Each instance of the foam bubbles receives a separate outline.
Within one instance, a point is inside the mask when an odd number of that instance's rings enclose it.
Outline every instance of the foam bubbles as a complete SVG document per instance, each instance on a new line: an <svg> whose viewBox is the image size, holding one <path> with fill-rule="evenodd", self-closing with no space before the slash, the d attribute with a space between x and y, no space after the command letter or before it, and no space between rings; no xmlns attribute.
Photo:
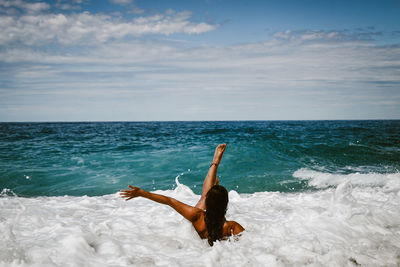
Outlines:
<svg viewBox="0 0 400 267"><path fill-rule="evenodd" d="M84 164L84 159L80 157L72 157L71 160L73 160L77 162L77 164L81 164L80 165Z"/></svg>
<svg viewBox="0 0 400 267"><path fill-rule="evenodd" d="M0 199L0 230L4 237L0 241L0 266L63 266L67 263L72 266L217 266L353 266L357 264L368 266L398 266L400 262L400 196L395 192L385 192L383 187L357 187L350 181L344 181L335 188L329 188L314 192L301 193L260 192L252 194L239 194L233 190L229 192L230 201L227 217L239 222L247 229L240 238L216 243L210 248L205 240L200 239L191 225L171 208L141 198L125 201L116 194L94 197L46 197L24 198L14 196L6 190ZM193 205L197 202L200 196L196 195L187 187L178 181L176 190L156 191Z"/></svg>
<svg viewBox="0 0 400 267"><path fill-rule="evenodd" d="M302 168L294 172L293 177L298 178L302 180L307 180L309 185L320 189L327 188L333 186L337 186L345 182L349 182L353 185L367 187L377 187L375 186L383 187L387 191L400 191L400 172L394 173L374 173L376 172L363 173L357 172L348 174L332 173L323 172L311 170L306 168Z"/></svg>

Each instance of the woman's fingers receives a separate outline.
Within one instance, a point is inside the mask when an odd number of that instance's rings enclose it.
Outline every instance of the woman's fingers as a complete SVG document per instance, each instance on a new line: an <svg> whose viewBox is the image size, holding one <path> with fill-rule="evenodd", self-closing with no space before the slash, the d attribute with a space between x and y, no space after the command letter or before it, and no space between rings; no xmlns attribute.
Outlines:
<svg viewBox="0 0 400 267"><path fill-rule="evenodd" d="M128 186L132 189L126 190L120 190L120 194L122 198L126 198L126 201L131 199L137 197L137 193L139 188L129 185Z"/></svg>

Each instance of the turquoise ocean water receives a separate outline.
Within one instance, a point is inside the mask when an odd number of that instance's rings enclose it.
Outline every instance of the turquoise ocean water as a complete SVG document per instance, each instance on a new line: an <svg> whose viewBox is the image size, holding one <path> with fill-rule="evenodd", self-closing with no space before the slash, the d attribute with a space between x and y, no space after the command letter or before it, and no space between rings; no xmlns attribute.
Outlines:
<svg viewBox="0 0 400 267"><path fill-rule="evenodd" d="M222 184L229 190L234 190L240 193L249 193L270 191L287 192L297 192L319 190L320 186L310 183L309 178L322 173L325 179L333 179L337 175L366 174L374 173L375 180L388 174L398 173L400 169L400 121L249 121L205 122L87 122L65 123L0 123L0 187L9 189L19 196L61 196L65 195L78 196L97 196L114 193L129 184L138 186L148 190L167 190L176 188L175 177L179 176L180 182L192 189L194 193L199 194L203 180L208 170L216 145L226 142L228 146L218 172ZM328 187L333 184L325 181Z"/></svg>
<svg viewBox="0 0 400 267"><path fill-rule="evenodd" d="M400 120L394 121L244 121L212 122L142 122L0 123L0 252L0 266L248 266L400 266ZM220 142L228 145L218 171L220 182L229 190L229 201L226 219L237 221L246 229L240 237L218 242L212 247L198 235L191 224L171 208L142 198L124 201L117 192L129 184L172 197L190 205L195 205L199 199L203 180L211 163L215 148Z"/></svg>

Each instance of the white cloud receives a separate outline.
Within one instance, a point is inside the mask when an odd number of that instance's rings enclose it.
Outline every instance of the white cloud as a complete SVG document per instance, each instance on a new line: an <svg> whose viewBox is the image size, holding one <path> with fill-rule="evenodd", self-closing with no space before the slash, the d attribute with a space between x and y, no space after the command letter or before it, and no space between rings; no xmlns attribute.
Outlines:
<svg viewBox="0 0 400 267"><path fill-rule="evenodd" d="M288 40L289 39L293 38L292 34L290 30L286 30L285 32L279 32L275 33L274 37L278 39Z"/></svg>
<svg viewBox="0 0 400 267"><path fill-rule="evenodd" d="M194 23L190 22L191 12L168 12L168 14L160 14L144 17L140 17L129 21L102 14L91 14L87 12L82 13L64 14L38 14L34 15L26 14L18 17L6 15L0 16L0 32L2 32L0 39L0 45L10 44L14 42L18 42L28 45L40 45L48 43L58 43L64 45L102 43L112 39L119 39L130 36L138 36L150 34L170 35L176 33L195 34L199 34L214 30L217 26L204 23Z"/></svg>
<svg viewBox="0 0 400 267"><path fill-rule="evenodd" d="M81 8L81 4L83 4L86 2L88 2L88 0L57 0L55 4L54 5L55 8L62 10L80 10Z"/></svg>
<svg viewBox="0 0 400 267"><path fill-rule="evenodd" d="M178 44L148 41L113 42L98 46L90 50L74 54L60 53L55 54L29 49L16 48L0 51L2 62L13 63L23 62L37 64L59 64L77 69L82 65L87 71L95 73L104 70L108 72L135 73L136 79L150 80L156 83L162 81L166 83L179 83L186 86L201 85L206 88L220 88L216 90L257 90L261 88L277 88L281 87L300 88L324 88L338 86L346 88L356 84L377 83L389 81L395 84L400 82L400 47L380 47L371 43L351 41L333 42L325 42L329 36L322 40L318 38L300 38L295 42L285 40L273 39L267 42L232 46L205 46L191 47L187 44ZM63 18L57 18L56 22L63 24Z"/></svg>
<svg viewBox="0 0 400 267"><path fill-rule="evenodd" d="M138 14L138 15L142 14L146 12L147 11L136 6L132 7L134 8L130 8L132 9L127 12L134 14Z"/></svg>
<svg viewBox="0 0 400 267"><path fill-rule="evenodd" d="M352 31L348 30L337 31L333 30L332 31L314 30L301 30L295 31L287 30L283 32L278 32L274 34L274 37L279 40L284 40L294 42L337 42L360 41L373 41L374 37L378 37L383 35L383 33L378 31L374 31L374 29L357 29Z"/></svg>
<svg viewBox="0 0 400 267"><path fill-rule="evenodd" d="M0 6L4 7L5 8L18 8L22 9L26 12L31 13L36 13L44 11L49 9L50 5L44 2L41 2L31 3L20 0L0 0Z"/></svg>
<svg viewBox="0 0 400 267"><path fill-rule="evenodd" d="M132 0L111 0L109 1L116 4L125 5L132 3Z"/></svg>

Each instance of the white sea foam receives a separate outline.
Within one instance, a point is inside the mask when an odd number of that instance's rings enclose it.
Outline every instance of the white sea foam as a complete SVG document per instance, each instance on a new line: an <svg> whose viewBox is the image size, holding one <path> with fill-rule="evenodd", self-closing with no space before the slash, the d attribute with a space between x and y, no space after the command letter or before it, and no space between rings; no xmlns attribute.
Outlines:
<svg viewBox="0 0 400 267"><path fill-rule="evenodd" d="M210 248L206 241L200 239L191 225L171 208L140 198L125 202L116 194L94 197L45 197L25 198L13 196L9 190L3 190L0 200L0 266L304 266L357 266L400 266L400 195L394 191L385 192L383 188L370 186L354 187L351 179L344 180L336 187L308 193L292 193L262 192L251 194L239 194L233 190L229 194L230 200L227 218L237 220L247 229L238 240L218 242ZM156 192L168 195L190 204L195 204L199 197L186 186L180 183L174 190Z"/></svg>
<svg viewBox="0 0 400 267"><path fill-rule="evenodd" d="M385 174L372 172L368 173L362 173L358 172L347 174L329 173L311 170L306 168L301 168L294 173L293 176L302 180L307 180L309 185L318 188L326 188L332 186L337 186L345 182L348 182L355 186L372 187L378 186L382 187L386 191L400 192L400 173L387 173Z"/></svg>
<svg viewBox="0 0 400 267"><path fill-rule="evenodd" d="M84 164L84 159L80 157L73 157L70 159L75 160L77 161L77 164Z"/></svg>

